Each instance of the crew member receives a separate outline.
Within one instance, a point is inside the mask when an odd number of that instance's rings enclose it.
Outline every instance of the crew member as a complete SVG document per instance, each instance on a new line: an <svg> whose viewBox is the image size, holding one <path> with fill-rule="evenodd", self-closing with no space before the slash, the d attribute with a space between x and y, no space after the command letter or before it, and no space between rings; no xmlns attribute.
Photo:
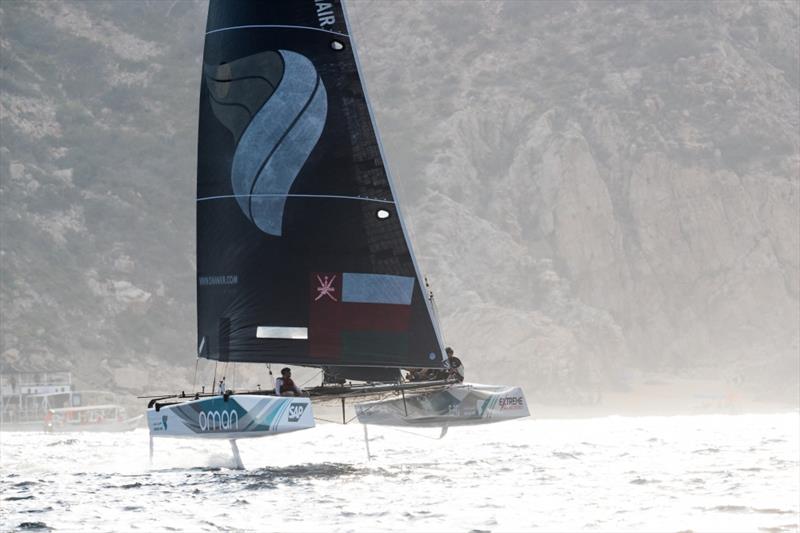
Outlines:
<svg viewBox="0 0 800 533"><path fill-rule="evenodd" d="M275 380L275 393L280 396L304 396L305 392L301 388L297 386L291 378L291 371L288 367L281 369L281 377Z"/></svg>
<svg viewBox="0 0 800 533"><path fill-rule="evenodd" d="M225 377L223 377L219 382L218 387L218 391L220 395L224 395L225 393L226 386L225 385Z"/></svg>
<svg viewBox="0 0 800 533"><path fill-rule="evenodd" d="M448 372L447 378L455 379L460 382L463 382L464 378L464 366L460 359L454 356L453 350L450 346L446 348L447 359L445 364Z"/></svg>

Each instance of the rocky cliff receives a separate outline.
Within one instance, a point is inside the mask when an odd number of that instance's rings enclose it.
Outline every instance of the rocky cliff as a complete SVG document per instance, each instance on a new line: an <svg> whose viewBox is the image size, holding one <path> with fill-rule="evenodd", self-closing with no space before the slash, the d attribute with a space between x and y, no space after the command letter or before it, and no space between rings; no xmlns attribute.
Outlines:
<svg viewBox="0 0 800 533"><path fill-rule="evenodd" d="M798 3L444 2L349 3L349 11L372 101L417 254L434 291L446 339L466 361L471 380L523 382L534 396L553 401L590 401L596 390L625 387L640 371L712 377L787 397L797 391L800 263ZM2 357L5 365L38 369L60 361L96 382L106 380L135 390L171 365L178 384L193 366L194 326L194 168L197 94L205 5L193 2L4 3L0 8L2 60Z"/></svg>

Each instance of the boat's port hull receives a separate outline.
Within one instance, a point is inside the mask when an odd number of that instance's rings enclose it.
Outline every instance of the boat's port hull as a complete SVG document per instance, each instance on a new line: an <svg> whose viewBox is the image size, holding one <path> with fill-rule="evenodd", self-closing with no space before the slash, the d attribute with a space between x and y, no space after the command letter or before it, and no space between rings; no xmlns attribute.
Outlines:
<svg viewBox="0 0 800 533"><path fill-rule="evenodd" d="M409 394L403 397L387 400L358 403L355 407L359 422L366 424L393 426L428 427L449 427L475 425L498 422L526 417L530 415L524 393L520 387L513 387L471 384L455 384L440 390Z"/></svg>
<svg viewBox="0 0 800 533"><path fill-rule="evenodd" d="M287 397L247 394L234 394L225 396L221 395L152 406L147 411L148 426L152 437L237 439L261 437L311 428L315 425L310 399L305 397Z"/></svg>

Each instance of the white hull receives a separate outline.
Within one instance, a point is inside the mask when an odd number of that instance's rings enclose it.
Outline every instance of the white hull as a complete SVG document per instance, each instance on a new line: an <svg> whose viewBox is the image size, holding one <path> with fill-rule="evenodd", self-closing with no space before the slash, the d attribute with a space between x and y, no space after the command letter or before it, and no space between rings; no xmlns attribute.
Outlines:
<svg viewBox="0 0 800 533"><path fill-rule="evenodd" d="M315 424L310 399L303 397L285 397L250 394L232 394L226 398L222 396L216 396L152 407L147 410L148 426L152 437L235 439L261 437L305 429L313 428Z"/></svg>
<svg viewBox="0 0 800 533"><path fill-rule="evenodd" d="M520 387L513 387L472 384L456 384L441 390L417 393L406 393L404 398L358 403L355 407L359 422L366 424L393 426L426 427L447 427L475 425L504 421L526 417L530 415L524 393Z"/></svg>

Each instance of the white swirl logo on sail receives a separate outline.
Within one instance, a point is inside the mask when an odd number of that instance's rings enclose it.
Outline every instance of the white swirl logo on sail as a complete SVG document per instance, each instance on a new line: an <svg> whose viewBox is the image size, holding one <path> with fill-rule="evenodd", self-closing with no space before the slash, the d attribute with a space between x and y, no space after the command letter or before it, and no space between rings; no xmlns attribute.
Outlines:
<svg viewBox="0 0 800 533"><path fill-rule="evenodd" d="M214 67L206 66L205 73L210 92L212 108L219 119L234 135L237 142L231 169L231 182L234 194L243 212L261 231L274 236L281 236L285 201L293 182L317 143L324 127L327 115L327 94L322 80L310 60L296 52L281 50L277 52L264 52Z"/></svg>

